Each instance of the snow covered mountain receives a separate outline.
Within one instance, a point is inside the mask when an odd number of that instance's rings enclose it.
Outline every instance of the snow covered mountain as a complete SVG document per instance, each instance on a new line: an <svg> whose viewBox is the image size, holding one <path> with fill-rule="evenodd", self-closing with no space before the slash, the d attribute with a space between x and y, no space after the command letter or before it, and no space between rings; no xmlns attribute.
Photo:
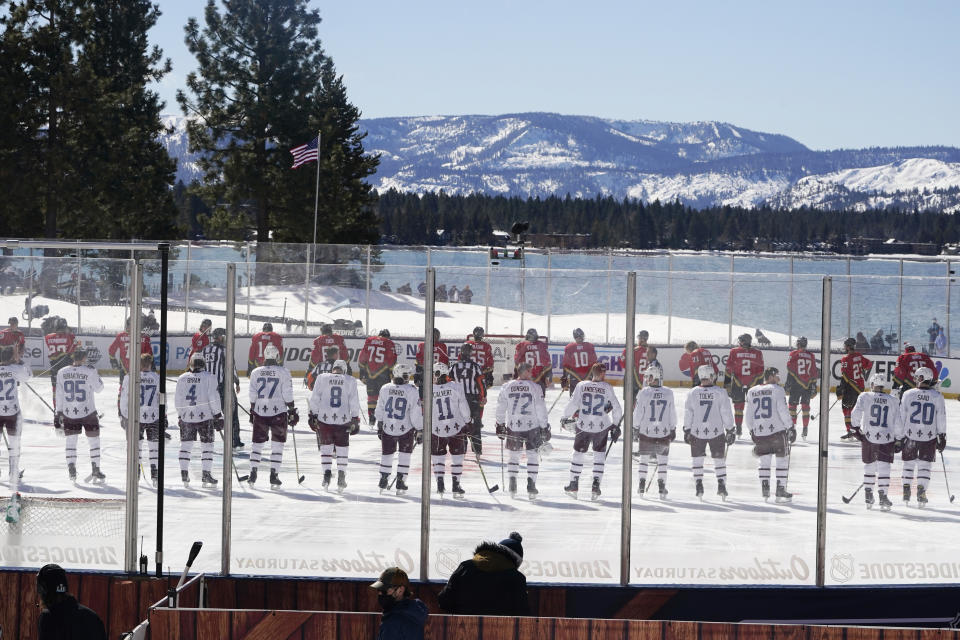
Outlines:
<svg viewBox="0 0 960 640"><path fill-rule="evenodd" d="M837 207L960 210L960 149L947 147L877 148L858 150L812 151L788 136L758 132L719 122L672 123L641 120L628 121L544 113L526 113L494 116L436 116L361 120L360 127L369 134L363 143L368 152L381 154L380 166L372 181L377 190L475 192L522 196L633 197L646 201L679 199L690 206L722 205L833 208ZM165 140L170 154L179 159L178 178L188 182L200 177L194 160L187 151L183 118L170 116L167 120L174 130Z"/></svg>

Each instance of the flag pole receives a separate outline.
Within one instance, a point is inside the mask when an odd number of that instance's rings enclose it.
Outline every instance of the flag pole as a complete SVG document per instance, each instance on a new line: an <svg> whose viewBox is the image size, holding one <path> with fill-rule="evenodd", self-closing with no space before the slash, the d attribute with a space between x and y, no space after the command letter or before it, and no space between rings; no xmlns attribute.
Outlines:
<svg viewBox="0 0 960 640"><path fill-rule="evenodd" d="M314 256L313 254L315 250L317 231L318 204L319 194L320 157L320 152L321 136L322 132L318 130L317 143L316 176L315 199L314 222L312 243L307 255L309 263L308 273L312 279L312 270L314 262ZM307 304L309 304L309 291L307 291ZM307 320L305 317L305 332Z"/></svg>

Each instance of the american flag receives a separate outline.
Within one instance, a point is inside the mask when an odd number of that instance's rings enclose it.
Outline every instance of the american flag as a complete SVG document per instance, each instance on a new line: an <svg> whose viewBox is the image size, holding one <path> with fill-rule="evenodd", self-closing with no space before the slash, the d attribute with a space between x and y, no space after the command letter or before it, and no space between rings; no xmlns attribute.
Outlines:
<svg viewBox="0 0 960 640"><path fill-rule="evenodd" d="M305 144L296 147L290 150L293 157L293 164L291 168L295 169L309 162L318 160L318 152L319 136Z"/></svg>

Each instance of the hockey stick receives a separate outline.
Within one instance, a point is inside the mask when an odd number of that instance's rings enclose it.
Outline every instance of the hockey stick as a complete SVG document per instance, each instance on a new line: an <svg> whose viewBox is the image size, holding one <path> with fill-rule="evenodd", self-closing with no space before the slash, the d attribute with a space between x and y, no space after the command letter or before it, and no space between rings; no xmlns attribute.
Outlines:
<svg viewBox="0 0 960 640"><path fill-rule="evenodd" d="M23 384L40 399L43 404L53 413L56 414L55 410L29 383L24 382Z"/></svg>
<svg viewBox="0 0 960 640"><path fill-rule="evenodd" d="M857 488L849 497L843 496L842 499L845 504L849 504L854 497L856 496L860 489L864 487L864 483L860 483L860 484Z"/></svg>
<svg viewBox="0 0 960 640"><path fill-rule="evenodd" d="M298 480L298 484L302 484L305 479L305 475L301 475L300 472L298 457L298 452L296 443L295 432L295 428L292 426L290 426L291 432L295 457L295 463L297 474Z"/></svg>
<svg viewBox="0 0 960 640"><path fill-rule="evenodd" d="M955 496L949 492L950 490L948 478L946 471L945 462L942 451L941 450L940 455L947 493L949 494L949 500L952 504L954 502Z"/></svg>
<svg viewBox="0 0 960 640"><path fill-rule="evenodd" d="M548 416L562 397L565 390L561 388L561 392L551 405L547 412Z"/></svg>
<svg viewBox="0 0 960 640"><path fill-rule="evenodd" d="M501 467L501 484L505 484L504 475L504 445L505 439L500 439Z"/></svg>
<svg viewBox="0 0 960 640"><path fill-rule="evenodd" d="M836 398L833 403L832 403L828 409L828 414L840 400L840 398ZM811 414L810 416L810 420L812 421L816 419L819 414Z"/></svg>
<svg viewBox="0 0 960 640"><path fill-rule="evenodd" d="M249 479L249 475L240 476L239 472L235 463L231 458L231 462L238 481L241 483L246 481ZM217 430L220 435L222 440L226 443L222 430Z"/></svg>
<svg viewBox="0 0 960 640"><path fill-rule="evenodd" d="M493 493L499 490L499 485L494 485L491 487L487 480L483 467L478 454L474 450L475 457L477 461L478 467L481 473L482 478L487 489L489 493Z"/></svg>

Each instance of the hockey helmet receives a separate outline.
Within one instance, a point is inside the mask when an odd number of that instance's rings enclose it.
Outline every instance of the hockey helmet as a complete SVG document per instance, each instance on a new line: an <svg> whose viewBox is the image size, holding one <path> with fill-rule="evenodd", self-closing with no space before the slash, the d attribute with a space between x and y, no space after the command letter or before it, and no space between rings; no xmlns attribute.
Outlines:
<svg viewBox="0 0 960 640"><path fill-rule="evenodd" d="M663 379L663 374L662 367L658 364L651 364L646 369L643 374L645 384L652 386L660 386Z"/></svg>
<svg viewBox="0 0 960 640"><path fill-rule="evenodd" d="M339 354L339 348L335 346L325 347L324 352L327 360L333 360L337 358Z"/></svg>
<svg viewBox="0 0 960 640"><path fill-rule="evenodd" d="M646 342L649 337L649 332L645 330L640 330L638 333L638 340L643 341L641 342Z"/></svg>
<svg viewBox="0 0 960 640"><path fill-rule="evenodd" d="M433 373L435 378L446 376L449 372L449 368L447 364L440 362L436 362L433 366Z"/></svg>
<svg viewBox="0 0 960 640"><path fill-rule="evenodd" d="M798 349L806 349L808 344L808 340L805 336L801 336L796 340L796 345Z"/></svg>
<svg viewBox="0 0 960 640"><path fill-rule="evenodd" d="M845 339L843 343L844 347L851 350L855 349L856 345L856 339L852 337L848 337L850 338Z"/></svg>
<svg viewBox="0 0 960 640"><path fill-rule="evenodd" d="M273 332L273 328L272 323L268 322L265 322L262 326L262 331L265 332Z"/></svg>
<svg viewBox="0 0 960 640"><path fill-rule="evenodd" d="M381 337L384 337L390 339L391 335L388 329L381 329L378 335Z"/></svg>
<svg viewBox="0 0 960 640"><path fill-rule="evenodd" d="M411 365L404 363L398 363L392 369L392 374L395 379L399 379L408 380L413 375L414 371Z"/></svg>
<svg viewBox="0 0 960 640"><path fill-rule="evenodd" d="M81 348L77 348L72 354L72 359L75 364L82 363L86 360L87 356L87 351Z"/></svg>
<svg viewBox="0 0 960 640"><path fill-rule="evenodd" d="M705 364L698 367L697 374L701 381L708 381L712 382L716 380L717 375L712 365Z"/></svg>
<svg viewBox="0 0 960 640"><path fill-rule="evenodd" d="M468 360L472 357L473 349L472 345L468 342L462 344L459 354L461 360Z"/></svg>
<svg viewBox="0 0 960 640"><path fill-rule="evenodd" d="M473 330L472 334L476 340L481 340L485 334L484 328L480 326L476 326Z"/></svg>
<svg viewBox="0 0 960 640"><path fill-rule="evenodd" d="M539 336L537 332L534 328L531 328L526 331L525 338L528 341L534 342L538 340Z"/></svg>
<svg viewBox="0 0 960 640"><path fill-rule="evenodd" d="M214 329L211 335L215 341L216 340L226 337L226 329L222 327L217 327L219 328Z"/></svg>
<svg viewBox="0 0 960 640"><path fill-rule="evenodd" d="M573 337L575 341L580 342L584 341L585 335L581 328L575 328L573 331Z"/></svg>
<svg viewBox="0 0 960 640"><path fill-rule="evenodd" d="M907 353L911 353L916 351L915 347L908 341L903 342L904 352Z"/></svg>
<svg viewBox="0 0 960 640"><path fill-rule="evenodd" d="M868 382L868 386L873 389L883 389L886 384L886 379L885 375L878 372L874 372L874 373L870 375Z"/></svg>
<svg viewBox="0 0 960 640"><path fill-rule="evenodd" d="M918 387L923 383L928 383L928 385L932 384L936 379L932 370L928 367L919 367L914 373L914 379Z"/></svg>
<svg viewBox="0 0 960 640"><path fill-rule="evenodd" d="M272 344L268 344L263 351L264 360L278 362L280 357L280 351L276 346Z"/></svg>
<svg viewBox="0 0 960 640"><path fill-rule="evenodd" d="M13 363L14 359L14 345L8 345L0 347L0 364L8 364Z"/></svg>
<svg viewBox="0 0 960 640"><path fill-rule="evenodd" d="M592 380L603 380L607 370L607 366L603 361L598 361L593 364L590 370L590 376Z"/></svg>
<svg viewBox="0 0 960 640"><path fill-rule="evenodd" d="M332 325L328 324L325 324L321 325L321 334L324 335L332 335L333 332Z"/></svg>
<svg viewBox="0 0 960 640"><path fill-rule="evenodd" d="M441 334L439 330L435 327L434 326L433 333L433 338L435 342L439 341L441 337Z"/></svg>
<svg viewBox="0 0 960 640"><path fill-rule="evenodd" d="M747 348L751 347L752 343L752 337L749 333L745 333L738 336L738 343L741 347L745 347Z"/></svg>
<svg viewBox="0 0 960 640"><path fill-rule="evenodd" d="M68 324L66 319L58 317L56 321L54 326L56 332L66 332L68 329Z"/></svg>
<svg viewBox="0 0 960 640"><path fill-rule="evenodd" d="M205 361L202 352L194 352L191 356L189 362L189 367L190 371L195 372L203 371L205 368Z"/></svg>
<svg viewBox="0 0 960 640"><path fill-rule="evenodd" d="M764 370L763 378L765 382L771 380L775 378L779 378L779 370L775 367L769 367Z"/></svg>
<svg viewBox="0 0 960 640"><path fill-rule="evenodd" d="M343 359L338 359L333 363L332 367L332 371L336 371L338 370L342 373L346 373L348 368L346 363Z"/></svg>

